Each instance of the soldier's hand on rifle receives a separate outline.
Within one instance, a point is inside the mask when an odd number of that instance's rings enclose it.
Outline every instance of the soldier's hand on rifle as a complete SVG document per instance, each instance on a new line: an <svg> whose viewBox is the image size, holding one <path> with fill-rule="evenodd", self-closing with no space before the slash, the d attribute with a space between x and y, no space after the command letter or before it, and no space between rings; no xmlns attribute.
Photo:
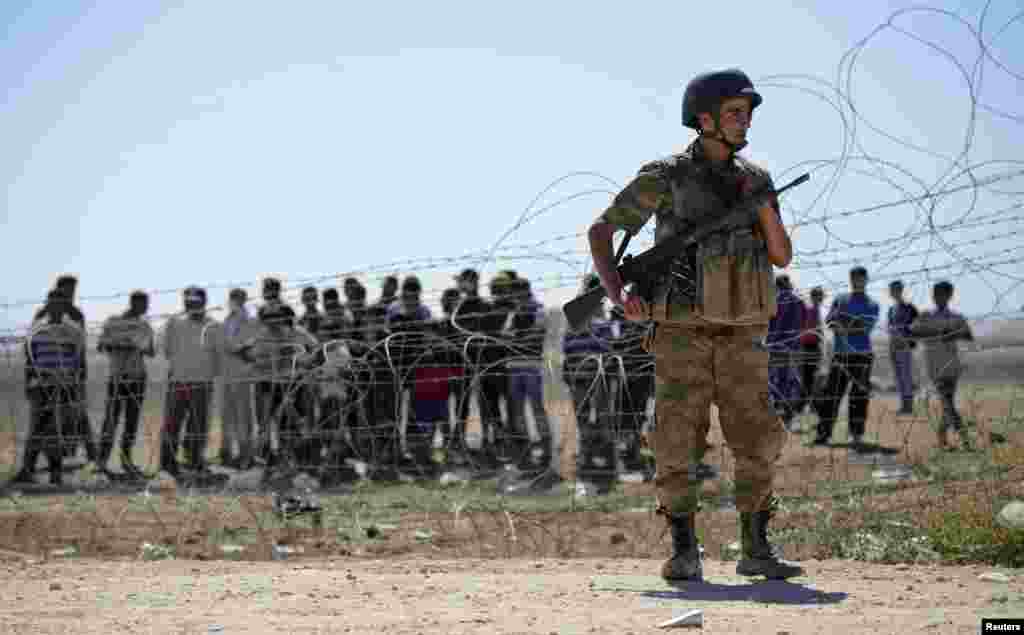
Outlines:
<svg viewBox="0 0 1024 635"><path fill-rule="evenodd" d="M626 319L632 321L645 321L649 319L649 313L647 303L638 295L630 291L626 296L625 300L622 304Z"/></svg>

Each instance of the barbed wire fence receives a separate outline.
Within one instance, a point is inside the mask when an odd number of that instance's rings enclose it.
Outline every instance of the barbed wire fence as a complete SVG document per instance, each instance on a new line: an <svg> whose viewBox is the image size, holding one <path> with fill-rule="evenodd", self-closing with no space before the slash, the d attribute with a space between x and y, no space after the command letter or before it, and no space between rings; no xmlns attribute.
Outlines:
<svg viewBox="0 0 1024 635"><path fill-rule="evenodd" d="M607 492L617 480L651 480L654 465L642 439L654 411L654 358L641 348L644 326L612 319L615 335L607 346L574 357L561 354L565 328L556 299L572 295L591 266L585 231L562 232L540 240L512 242L523 228L564 205L586 201L598 212L625 184L594 172L572 172L547 184L490 247L462 255L397 260L353 270L287 280L281 299L297 306L306 287L339 288L350 277L371 288L398 271L423 276L474 268L480 274L483 314L460 310L472 304L451 285L426 288L407 306L399 296L390 307L344 304L336 309L340 329L314 342L288 331L264 329L247 338L243 370L231 376L223 372L232 340L223 331L227 303L210 302L205 312L213 321L196 344L209 370L172 376L165 343L169 324L188 323L183 313L147 314L156 347L143 388L126 396L116 378L108 380L109 364L93 352L107 320L87 321L80 336L90 353L87 380L72 369L25 398L24 372L40 325L26 324L3 333L6 408L1 466L29 472L13 488L44 491L105 490L148 491L172 465L182 470L182 483L210 495L292 490L299 484L326 491L366 480L463 481L497 478L497 494L534 493L570 483L570 496ZM762 90L792 91L823 104L839 119L839 151L830 157L800 162L775 173L776 181L806 171L819 186L813 197L781 201L784 219L795 240L792 271L799 280L796 296L803 305L814 286L833 297L846 289L845 273L856 264L870 269L869 293L883 295L891 280L928 292L938 279L989 290L993 303L969 310L970 322L1011 322L1021 317L1024 158L975 158L980 124L1017 131L1022 116L986 99L985 87L993 74L1024 81L992 48L1024 17L1023 11L991 29L990 2L974 24L956 12L928 7L898 11L843 56L832 81L794 73L755 79ZM883 32L904 36L947 60L963 84L969 105L960 148L952 155L937 152L866 120L852 87L860 57ZM95 445L88 453L110 454L110 474L82 471L55 490L36 471L35 457L48 452L79 466L86 441ZM958 55L905 26L910 16L939 17L969 33L976 47L969 55ZM128 474L110 435L118 410L139 409L138 475ZM943 166L931 179L867 149L864 131ZM245 430L224 428L226 388L243 385ZM793 364L803 329L776 339L773 363ZM241 288L258 297L262 279L204 284L209 293ZM892 195L841 192L857 177L883 185ZM511 294L486 287L498 269L517 271ZM78 297L88 316L92 305L128 299L130 291ZM424 319L416 303L435 306L447 297L456 320L442 312ZM42 306L36 298L5 303L6 311ZM634 251L653 245L653 226L634 242ZM150 297L180 296L185 287L148 290ZM774 392L776 407L807 397ZM597 184L546 200L581 180ZM241 444L218 457L224 436ZM817 373L828 372L827 353Z"/></svg>

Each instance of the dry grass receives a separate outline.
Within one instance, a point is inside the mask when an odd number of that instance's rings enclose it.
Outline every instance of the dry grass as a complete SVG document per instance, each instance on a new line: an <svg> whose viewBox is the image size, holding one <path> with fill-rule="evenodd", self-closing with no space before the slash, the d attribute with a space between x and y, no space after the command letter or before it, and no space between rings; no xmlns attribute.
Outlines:
<svg viewBox="0 0 1024 635"><path fill-rule="evenodd" d="M650 484L624 484L621 491L607 497L578 499L567 485L562 496L506 499L495 495L492 483L475 483L444 488L436 485L361 486L348 495L325 497L323 523L316 527L309 518L283 520L275 516L265 495L193 495L168 487L137 495L24 496L0 500L0 557L46 557L71 545L77 555L103 557L153 557L139 550L143 543L166 546L166 554L182 558L270 559L273 544L301 546L305 555L346 554L355 557L383 557L412 553L442 557L660 557L667 551L665 523L653 514ZM888 485L873 482L870 474L877 467L852 461L846 448L809 448L804 437L791 434L778 467L777 490L785 506L775 525L776 538L796 558L848 557L884 561L934 560L998 562L1020 566L1024 545L1021 534L997 526L992 519L1003 501L1024 496L1024 396L1016 387L986 387L961 391L961 409L979 443L979 453L936 453L934 427L940 415L934 402L914 418L895 418L895 399L884 394L873 400L867 440L889 449L892 460L912 467L920 479ZM733 459L712 416L710 462L716 464L724 477L705 488L711 511L700 516L699 527L709 557L718 558L737 537L736 512L715 508L715 502L731 494ZM154 467L160 418L150 409L146 417L142 459ZM561 425L562 474L571 484L575 457L574 427ZM548 413L562 422L572 421L571 404L553 400ZM210 450L219 446L219 427L215 425ZM223 551L227 544L244 546L240 554ZM1006 440L993 445L994 433ZM839 424L836 439L846 434Z"/></svg>

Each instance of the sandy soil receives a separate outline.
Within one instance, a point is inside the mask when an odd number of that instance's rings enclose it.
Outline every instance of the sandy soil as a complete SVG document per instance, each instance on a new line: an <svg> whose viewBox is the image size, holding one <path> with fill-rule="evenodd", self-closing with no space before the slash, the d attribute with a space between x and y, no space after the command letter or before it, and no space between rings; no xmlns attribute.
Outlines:
<svg viewBox="0 0 1024 635"><path fill-rule="evenodd" d="M833 561L806 561L807 576L787 583L737 579L731 563L707 561L705 582L672 589L657 578L658 559L439 560L412 557L386 560L343 558L266 562L110 561L88 560L42 563L8 562L3 565L6 583L0 590L0 622L5 633L364 633L411 634L516 633L547 634L604 633L622 635L656 632L658 624L690 609L703 610L703 632L779 634L828 633L976 633L982 617L1024 616L1024 577L1011 575L1009 583L978 580L986 568L885 566Z"/></svg>

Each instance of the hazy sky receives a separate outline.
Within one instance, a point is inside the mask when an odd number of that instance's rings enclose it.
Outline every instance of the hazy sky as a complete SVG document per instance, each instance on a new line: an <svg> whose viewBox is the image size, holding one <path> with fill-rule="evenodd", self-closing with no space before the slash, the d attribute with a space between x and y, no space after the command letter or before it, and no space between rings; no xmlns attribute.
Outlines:
<svg viewBox="0 0 1024 635"><path fill-rule="evenodd" d="M420 272L433 300L474 252L481 270L513 267L532 278L544 303L554 306L571 296L587 265L582 238L551 239L580 233L644 162L681 149L693 135L678 122L682 85L697 72L739 65L758 82L766 103L757 111L747 156L771 169L780 183L814 167L813 179L784 200L784 217L794 228L797 257L791 271L801 284L841 288L853 260L869 266L878 285L903 275L917 303L928 304L930 281L947 275L957 281L960 307L974 315L1024 306L1022 177L944 197L930 220L942 229L929 234L925 207L904 204L837 220L836 214L921 195L940 181L940 189L970 184L951 163L973 133L965 164L984 164L972 174L978 180L1024 169L1020 81L995 63L1024 76L1024 25L1020 19L996 34L1021 8L1014 2L993 2L983 26L995 61L985 61L975 98L1016 121L980 109L973 127L968 119L972 89L947 54L888 29L858 55L849 83L856 113L885 132L919 147L909 151L859 123L849 153L886 161L849 160L837 181L834 162L844 154L844 120L828 103L802 89L830 90L798 75L834 83L842 55L907 2L765 2L696 11L686 3L657 3L629 11L623 3L364 3L140 2L2 2L0 181L4 182L1 329L23 325L60 271L80 274L80 303L92 322L127 304L122 294L136 288L171 291L191 284L216 285L210 300L219 305L232 283L251 283L270 272L290 284L362 270L373 300L379 274ZM896 18L892 24L938 44L974 74L979 49L962 23L934 14L915 13ZM512 260L482 260L547 185L574 171L598 173L569 177L536 201L535 210L574 195L506 236L504 245L551 241ZM977 28L983 2L947 4ZM154 297L153 312L176 310L181 296L171 292ZM981 260L1002 264L964 274L964 265Z"/></svg>

